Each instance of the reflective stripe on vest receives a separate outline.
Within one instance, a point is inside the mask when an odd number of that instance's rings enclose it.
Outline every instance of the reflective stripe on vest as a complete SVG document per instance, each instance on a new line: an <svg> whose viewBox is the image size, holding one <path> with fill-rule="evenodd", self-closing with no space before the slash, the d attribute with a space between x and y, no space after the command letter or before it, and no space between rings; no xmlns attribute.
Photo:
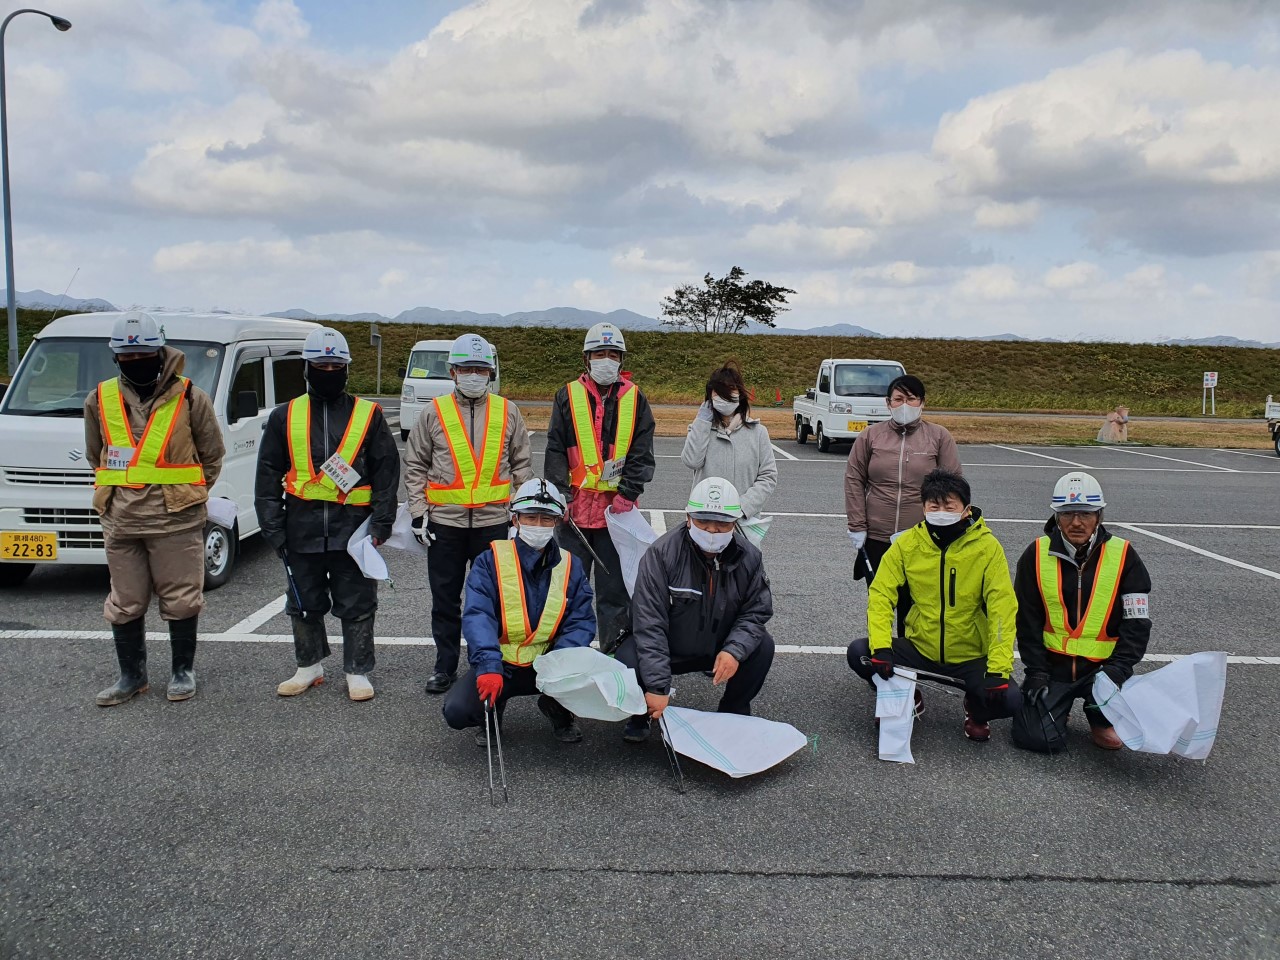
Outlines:
<svg viewBox="0 0 1280 960"><path fill-rule="evenodd" d="M454 394L446 394L433 400L453 460L455 480L450 484L429 483L424 492L429 503L476 507L492 503L504 503L510 500L510 478L501 476L508 406L505 398L490 394L478 470L476 455L461 419L461 413Z"/></svg>
<svg viewBox="0 0 1280 960"><path fill-rule="evenodd" d="M367 484L355 487L345 495L324 472L317 471L311 455L310 432L311 424L309 395L305 394L290 401L287 418L287 437L290 454L291 468L284 481L285 492L300 499L326 501L355 506L368 506L371 502L371 485ZM353 410L343 437L336 451L348 465L353 465L368 431L376 406L373 402L355 397Z"/></svg>
<svg viewBox="0 0 1280 960"><path fill-rule="evenodd" d="M594 429L594 421L586 388L580 381L575 380L567 385L570 408L579 455L580 463L571 470L570 480L572 486L587 490L606 492L617 491L619 483L617 479L607 482L601 480L604 455ZM635 425L638 390L633 384L627 383L617 397L618 416L612 460L625 459L632 441Z"/></svg>
<svg viewBox="0 0 1280 960"><path fill-rule="evenodd" d="M146 425L140 442L135 444L118 378L101 382L97 389L100 417L104 439L108 447L134 448L132 457L126 469L95 469L95 486L124 486L139 488L148 484L181 484L203 486L206 482L201 464L170 464L165 457L171 436L185 401L189 379L178 377L182 389L177 394L153 410Z"/></svg>
<svg viewBox="0 0 1280 960"><path fill-rule="evenodd" d="M1113 537L1102 544L1087 608L1074 629L1069 627L1062 588L1062 565L1050 552L1050 537L1044 536L1037 541L1037 575L1046 617L1043 638L1046 648L1058 653L1098 661L1106 660L1112 653L1118 638L1107 634L1107 625L1119 593L1120 576L1129 545L1128 541Z"/></svg>
<svg viewBox="0 0 1280 960"><path fill-rule="evenodd" d="M566 611L572 556L568 551L561 551L561 560L552 571L546 602L536 630L530 624L520 560L513 540L497 540L492 543L501 607L501 651L504 662L526 667L548 649Z"/></svg>

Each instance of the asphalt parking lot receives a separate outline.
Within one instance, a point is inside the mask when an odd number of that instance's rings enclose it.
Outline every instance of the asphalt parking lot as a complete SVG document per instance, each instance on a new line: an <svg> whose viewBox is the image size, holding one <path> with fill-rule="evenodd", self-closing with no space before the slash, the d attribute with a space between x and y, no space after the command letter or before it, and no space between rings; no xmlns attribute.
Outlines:
<svg viewBox="0 0 1280 960"><path fill-rule="evenodd" d="M1045 758L1014 751L1001 724L985 746L963 739L959 701L933 691L914 737L915 766L888 765L875 759L871 695L846 669L842 646L865 631L865 587L854 583L842 498L844 447L827 454L779 440L780 485L766 510L778 516L764 549L775 598L778 657L756 711L816 737L815 745L762 776L736 781L686 762L687 795L672 791L661 745L625 746L618 727L587 721L583 744L558 745L530 702L516 702L505 725L511 804L487 806L483 750L441 722L438 701L421 692L432 661L425 566L388 550L395 590L381 589L374 701L350 704L336 666L327 684L291 701L275 697L274 685L293 671L278 560L256 539L245 541L233 583L208 595L194 701L168 704L161 683L130 705L103 711L91 699L115 674L101 610L106 568L45 568L0 598L0 639L14 668L0 673L5 764L0 815L0 957L441 957L522 955L534 957L846 957L872 950L877 957L1280 956L1280 845L1275 824L1280 775L1276 712L1280 707L1280 459L1236 451L968 446L960 450L976 499L1012 560L1039 531L1056 476L1081 466L1098 476L1108 499L1107 524L1133 542L1154 574L1152 662L1208 648L1233 655L1219 740L1207 763L1093 749L1077 711L1070 754ZM640 503L656 524L678 524L689 483L676 440L658 440L658 476ZM710 680L694 676L678 685L682 705L714 709ZM167 667L167 646L157 634L152 643L153 680Z"/></svg>

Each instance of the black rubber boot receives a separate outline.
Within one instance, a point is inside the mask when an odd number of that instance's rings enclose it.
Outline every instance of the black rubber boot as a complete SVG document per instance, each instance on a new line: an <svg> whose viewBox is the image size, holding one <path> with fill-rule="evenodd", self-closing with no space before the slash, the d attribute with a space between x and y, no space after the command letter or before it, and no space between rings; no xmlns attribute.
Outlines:
<svg viewBox="0 0 1280 960"><path fill-rule="evenodd" d="M196 693L196 683L193 670L193 666L197 640L197 615L182 620L170 621L169 628L172 656L172 674L167 689L167 698L171 701L179 701L191 698Z"/></svg>
<svg viewBox="0 0 1280 960"><path fill-rule="evenodd" d="M139 618L124 624L112 624L112 629L121 676L114 685L98 693L96 697L97 705L105 707L125 703L136 695L147 691L149 687L146 671L145 618Z"/></svg>

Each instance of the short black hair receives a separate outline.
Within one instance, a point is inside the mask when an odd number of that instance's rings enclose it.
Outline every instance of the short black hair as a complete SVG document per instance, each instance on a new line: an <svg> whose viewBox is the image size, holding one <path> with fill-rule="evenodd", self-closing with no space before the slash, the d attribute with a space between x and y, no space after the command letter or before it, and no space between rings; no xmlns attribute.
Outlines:
<svg viewBox="0 0 1280 960"><path fill-rule="evenodd" d="M934 469L924 479L921 486L921 503L932 500L943 501L953 494L959 497L965 506L971 505L971 488L967 480L959 474L943 469Z"/></svg>
<svg viewBox="0 0 1280 960"><path fill-rule="evenodd" d="M891 381L886 390L886 399L892 396L895 389L901 389L923 401L925 397L925 386L919 378L905 373Z"/></svg>

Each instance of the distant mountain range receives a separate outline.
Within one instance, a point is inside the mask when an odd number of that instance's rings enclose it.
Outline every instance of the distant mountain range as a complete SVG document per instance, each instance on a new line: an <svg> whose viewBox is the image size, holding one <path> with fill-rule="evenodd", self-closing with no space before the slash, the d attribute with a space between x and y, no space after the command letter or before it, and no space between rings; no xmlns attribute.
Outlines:
<svg viewBox="0 0 1280 960"><path fill-rule="evenodd" d="M118 308L107 301L98 298L80 299L73 297L52 294L39 289L25 292L16 290L15 299L16 305L23 308L57 310L61 313L73 313L114 311ZM0 302L7 302L7 290L0 292Z"/></svg>

